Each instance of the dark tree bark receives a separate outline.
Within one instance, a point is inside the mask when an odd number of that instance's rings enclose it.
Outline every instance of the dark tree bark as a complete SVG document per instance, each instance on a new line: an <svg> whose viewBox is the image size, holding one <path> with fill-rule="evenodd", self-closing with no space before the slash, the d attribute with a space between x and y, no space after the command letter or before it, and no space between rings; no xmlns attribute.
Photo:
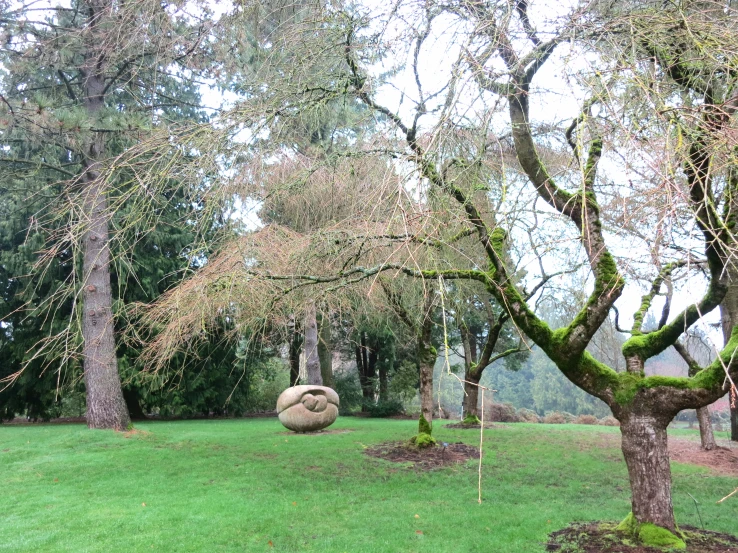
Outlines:
<svg viewBox="0 0 738 553"><path fill-rule="evenodd" d="M475 373L467 371L464 377L464 390L465 394L463 400L463 407L464 417L469 416L479 417L479 379Z"/></svg>
<svg viewBox="0 0 738 553"><path fill-rule="evenodd" d="M301 331L294 316L292 316L290 321L291 331L291 337L289 345L290 386L294 386L298 384L300 375L300 355L303 339Z"/></svg>
<svg viewBox="0 0 738 553"><path fill-rule="evenodd" d="M425 298L423 312L423 318L417 338L417 362L419 370L419 390L421 409L421 414L432 430L433 412L433 376L434 368L437 357L437 349L432 345L431 338L432 328L433 326L432 315L434 303L434 299L431 293L428 293ZM419 431L423 432L422 421L419 426Z"/></svg>
<svg viewBox="0 0 738 553"><path fill-rule="evenodd" d="M131 418L134 420L144 420L148 418L140 405L140 396L137 390L124 388L123 393L124 399Z"/></svg>
<svg viewBox="0 0 738 553"><path fill-rule="evenodd" d="M386 401L389 399L389 381L388 376L389 368L389 364L383 362L378 364L379 392L379 402Z"/></svg>
<svg viewBox="0 0 738 553"><path fill-rule="evenodd" d="M714 449L716 445L708 406L702 408L696 409L696 416L699 426L702 449L708 451ZM689 377L694 377L701 370L699 365L689 352L684 344L678 342L673 345L677 351L688 365L688 373ZM691 420L688 427L692 428L694 426Z"/></svg>
<svg viewBox="0 0 738 553"><path fill-rule="evenodd" d="M721 317L723 337L726 344L730 338L732 330L738 323L738 270L731 266L729 270L730 285L727 293L721 305ZM729 394L730 406L731 429L730 440L738 442L738 400ZM733 206L734 219L738 219L738 206ZM730 203L738 203L737 199Z"/></svg>
<svg viewBox="0 0 738 553"><path fill-rule="evenodd" d="M320 370L322 377L323 385L332 388L334 387L332 360L333 354L331 336L331 324L329 315L325 313L321 313L319 320L319 330L318 353L320 364Z"/></svg>
<svg viewBox="0 0 738 553"><path fill-rule="evenodd" d="M82 329L83 339L83 363L87 400L87 423L90 428L123 430L130 424L130 418L122 392L116 357L112 303L109 239L109 222L111 215L108 208L106 183L100 178L101 160L105 152L104 133L95 133L87 148L84 173L82 177L83 193L83 212L87 218L87 229L82 239L83 253ZM84 83L84 96L83 103L89 117L93 121L104 105L104 95L106 90L104 55L97 50L104 41L100 35L104 30L97 31L106 19L106 11L112 9L108 1L87 1L90 34L86 46L85 63L82 71Z"/></svg>
<svg viewBox="0 0 738 553"><path fill-rule="evenodd" d="M360 330L355 350L357 367L363 399L362 404L362 412L366 412L369 406L375 402L375 390L376 370L378 355L376 348L372 348L368 342L366 332Z"/></svg>
<svg viewBox="0 0 738 553"><path fill-rule="evenodd" d="M699 425L701 444L702 449L709 451L715 449L716 445L713 429L711 421L709 407L704 407L696 410L697 418Z"/></svg>
<svg viewBox="0 0 738 553"><path fill-rule="evenodd" d="M310 303L306 310L305 321L304 349L306 361L307 383L310 385L323 385L320 361L318 353L318 330L316 316L316 309L314 304Z"/></svg>

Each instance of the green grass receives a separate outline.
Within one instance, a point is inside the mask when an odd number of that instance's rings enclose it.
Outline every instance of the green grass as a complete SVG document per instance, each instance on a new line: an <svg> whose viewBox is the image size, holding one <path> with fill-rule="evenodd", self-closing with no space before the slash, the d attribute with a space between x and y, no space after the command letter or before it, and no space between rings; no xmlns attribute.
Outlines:
<svg viewBox="0 0 738 553"><path fill-rule="evenodd" d="M346 433L311 436L286 434L276 419L140 423L135 426L144 433L132 435L89 430L80 425L0 426L0 552L206 552L235 551L296 552L541 552L548 533L573 521L601 519L619 521L630 511L627 472L616 442L617 428L515 424L485 431L482 505L477 505L477 473L475 463L424 473L363 455L363 448L385 441L407 439L417 431L417 422L340 418L331 429L353 429ZM711 476L705 469L674 464L674 500L677 519L682 524L700 525L689 492L698 499L707 529L735 533L738 516L738 499L732 498L717 506L714 502L735 488L735 479ZM478 443L478 431L444 429L437 422L433 433L440 441Z"/></svg>

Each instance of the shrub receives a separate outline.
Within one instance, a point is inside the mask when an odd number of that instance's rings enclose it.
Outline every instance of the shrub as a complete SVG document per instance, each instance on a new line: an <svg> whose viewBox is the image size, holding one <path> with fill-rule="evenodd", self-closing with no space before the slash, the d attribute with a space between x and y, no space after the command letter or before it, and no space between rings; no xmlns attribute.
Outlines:
<svg viewBox="0 0 738 553"><path fill-rule="evenodd" d="M539 423L540 419L539 415L534 411L526 408L522 408L517 411L517 415L523 422L534 423Z"/></svg>
<svg viewBox="0 0 738 553"><path fill-rule="evenodd" d="M583 414L576 417L574 421L575 424L592 425L597 425L599 422L597 418L593 415Z"/></svg>
<svg viewBox="0 0 738 553"><path fill-rule="evenodd" d="M543 418L542 422L546 424L564 424L567 422L565 417L562 413L558 412L550 412Z"/></svg>
<svg viewBox="0 0 738 553"><path fill-rule="evenodd" d="M601 425L608 426L619 426L620 424L618 420L612 416L606 416L599 420L599 424Z"/></svg>
<svg viewBox="0 0 738 553"><path fill-rule="evenodd" d="M339 396L339 414L344 415L349 414L360 409L363 401L363 398L356 371L348 371L341 373L334 373L334 384L333 388Z"/></svg>
<svg viewBox="0 0 738 553"><path fill-rule="evenodd" d="M522 420L517 414L513 405L509 403L492 403L489 407L485 407L485 420L496 422L522 422Z"/></svg>
<svg viewBox="0 0 738 553"><path fill-rule="evenodd" d="M384 401L379 401L375 404L369 404L365 406L366 411L370 417L379 418L388 417L404 413L404 407L401 400L395 398Z"/></svg>
<svg viewBox="0 0 738 553"><path fill-rule="evenodd" d="M560 412L564 418L566 423L570 424L575 422L574 421L576 420L576 416L571 413L564 411Z"/></svg>

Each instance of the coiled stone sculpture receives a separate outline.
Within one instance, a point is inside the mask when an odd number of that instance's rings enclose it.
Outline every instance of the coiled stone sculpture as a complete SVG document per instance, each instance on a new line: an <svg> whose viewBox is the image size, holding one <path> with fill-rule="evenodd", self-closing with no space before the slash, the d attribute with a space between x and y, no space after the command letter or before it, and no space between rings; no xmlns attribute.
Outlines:
<svg viewBox="0 0 738 553"><path fill-rule="evenodd" d="M287 389L279 396L276 408L280 422L287 428L296 432L312 432L328 427L336 420L338 413L339 397L333 389L327 387L314 385L299 385Z"/></svg>

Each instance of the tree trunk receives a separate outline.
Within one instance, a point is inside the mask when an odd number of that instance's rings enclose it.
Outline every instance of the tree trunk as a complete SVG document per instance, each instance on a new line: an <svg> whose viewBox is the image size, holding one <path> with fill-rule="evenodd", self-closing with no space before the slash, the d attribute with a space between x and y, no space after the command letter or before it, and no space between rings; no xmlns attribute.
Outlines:
<svg viewBox="0 0 738 553"><path fill-rule="evenodd" d="M632 514L639 523L651 523L676 533L676 528L671 497L671 478L666 429L669 421L657 420L654 416L628 414L621 418L622 450L628 469L632 493Z"/></svg>
<svg viewBox="0 0 738 553"><path fill-rule="evenodd" d="M318 353L320 364L320 369L323 385L328 387L333 388L334 384L333 378L332 359L333 354L332 350L331 333L330 318L326 313L321 313L320 317L319 330Z"/></svg>
<svg viewBox="0 0 738 553"><path fill-rule="evenodd" d="M374 404L374 386L375 372L377 357L377 351L371 351L367 343L366 332L359 332L359 341L356 347L356 359L363 399L362 404L362 412L367 412L368 406Z"/></svg>
<svg viewBox="0 0 738 553"><path fill-rule="evenodd" d="M738 325L738 271L731 263L728 268L730 283L729 289L720 306L722 329L724 339L724 343L728 343L733 327ZM738 401L735 402L731 401L731 435L730 439L733 441L738 441ZM735 199L730 203L737 203ZM731 206L737 210L738 206Z"/></svg>
<svg viewBox="0 0 738 553"><path fill-rule="evenodd" d="M463 409L464 417L471 416L479 417L479 390L478 385L480 380L479 376L467 371L464 377L464 390L465 394L463 400Z"/></svg>
<svg viewBox="0 0 738 553"><path fill-rule="evenodd" d="M101 160L104 153L104 138L102 133L96 133L89 144L83 177L83 212L86 218L87 229L82 239L83 253L82 305L83 363L87 400L87 423L89 428L124 430L130 423L129 413L123 396L117 364L113 322L109 240L109 214L106 181L100 178ZM104 104L105 83L99 66L92 67L92 54L88 52L88 61L85 71L85 96L84 103L89 119L93 120Z"/></svg>
<svg viewBox="0 0 738 553"><path fill-rule="evenodd" d="M423 325L422 333L418 338L417 359L419 370L419 390L421 409L421 415L432 429L433 411L433 374L437 353L430 340L431 330L431 323Z"/></svg>
<svg viewBox="0 0 738 553"><path fill-rule="evenodd" d="M388 381L389 363L383 362L378 364L379 390L379 402L388 401L389 397Z"/></svg>
<svg viewBox="0 0 738 553"><path fill-rule="evenodd" d="M301 334L294 316L291 316L292 335L289 346L290 383L290 386L298 385L300 372L300 351L302 344L302 336Z"/></svg>
<svg viewBox="0 0 738 553"><path fill-rule="evenodd" d="M146 420L147 417L140 405L140 396L137 390L133 389L123 389L123 394L126 405L131 418L134 420Z"/></svg>
<svg viewBox="0 0 738 553"><path fill-rule="evenodd" d="M419 379L420 383L419 388L421 408L421 413L432 429L433 411L433 372L436 355L427 355L420 364L419 371Z"/></svg>
<svg viewBox="0 0 738 553"><path fill-rule="evenodd" d="M316 385L323 386L320 361L318 351L318 332L316 316L316 309L314 304L310 303L306 310L305 317L305 333L303 345L306 359L307 381L308 385Z"/></svg>
<svg viewBox="0 0 738 553"><path fill-rule="evenodd" d="M423 319L417 340L417 361L419 372L419 391L422 417L427 421L428 428L432 430L433 410L433 378L434 368L437 357L437 352L432 343L431 338L433 322L432 323L433 295L429 293L424 300ZM419 433L423 433L423 421L419 421Z"/></svg>
<svg viewBox="0 0 738 553"><path fill-rule="evenodd" d="M702 449L708 451L715 449L716 445L710 415L709 407L705 407L697 410L696 411L699 424L701 443Z"/></svg>

